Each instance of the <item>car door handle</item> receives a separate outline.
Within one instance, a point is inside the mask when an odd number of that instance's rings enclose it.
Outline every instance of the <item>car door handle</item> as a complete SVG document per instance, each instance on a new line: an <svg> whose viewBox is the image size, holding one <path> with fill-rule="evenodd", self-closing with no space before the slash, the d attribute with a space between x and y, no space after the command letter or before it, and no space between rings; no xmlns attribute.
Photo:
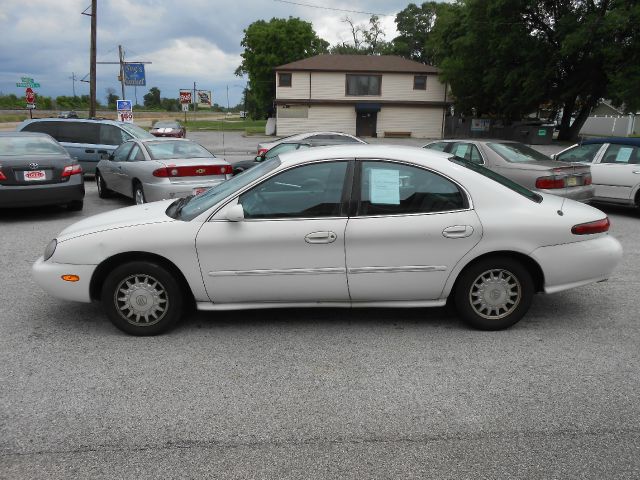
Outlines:
<svg viewBox="0 0 640 480"><path fill-rule="evenodd" d="M640 171L633 171L633 174L640 174Z"/></svg>
<svg viewBox="0 0 640 480"><path fill-rule="evenodd" d="M85 153L95 153L95 150L93 149L85 149Z"/></svg>
<svg viewBox="0 0 640 480"><path fill-rule="evenodd" d="M472 226L466 225L454 225L456 226L451 226L444 229L442 233L444 237L451 238L463 238L468 237L472 234L474 230Z"/></svg>
<svg viewBox="0 0 640 480"><path fill-rule="evenodd" d="M334 232L328 231L323 231L319 232L314 232L310 233L305 236L305 242L311 244L325 244L334 242L337 238L337 236Z"/></svg>

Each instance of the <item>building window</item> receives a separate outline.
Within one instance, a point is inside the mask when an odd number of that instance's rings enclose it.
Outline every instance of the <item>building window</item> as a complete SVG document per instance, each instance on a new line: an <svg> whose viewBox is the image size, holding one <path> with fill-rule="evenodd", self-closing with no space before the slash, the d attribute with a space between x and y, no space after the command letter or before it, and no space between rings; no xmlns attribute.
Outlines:
<svg viewBox="0 0 640 480"><path fill-rule="evenodd" d="M414 90L426 90L427 78L426 76L414 76Z"/></svg>
<svg viewBox="0 0 640 480"><path fill-rule="evenodd" d="M381 96L381 75L346 75L346 95L355 96Z"/></svg>
<svg viewBox="0 0 640 480"><path fill-rule="evenodd" d="M290 73L279 73L278 76L279 81L278 86L281 87L291 87L292 83L292 74Z"/></svg>

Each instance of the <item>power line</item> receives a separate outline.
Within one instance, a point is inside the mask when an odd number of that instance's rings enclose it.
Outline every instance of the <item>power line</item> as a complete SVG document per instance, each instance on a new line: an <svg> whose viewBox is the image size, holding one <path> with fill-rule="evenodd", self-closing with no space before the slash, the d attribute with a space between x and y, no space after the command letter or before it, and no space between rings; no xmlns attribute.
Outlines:
<svg viewBox="0 0 640 480"><path fill-rule="evenodd" d="M275 0L273 1L284 3L313 8L328 10L345 12L352 13L357 13L371 15L375 15L381 17L385 17L390 15L371 12L359 11L355 10L343 9L338 8L315 5L287 0Z"/></svg>

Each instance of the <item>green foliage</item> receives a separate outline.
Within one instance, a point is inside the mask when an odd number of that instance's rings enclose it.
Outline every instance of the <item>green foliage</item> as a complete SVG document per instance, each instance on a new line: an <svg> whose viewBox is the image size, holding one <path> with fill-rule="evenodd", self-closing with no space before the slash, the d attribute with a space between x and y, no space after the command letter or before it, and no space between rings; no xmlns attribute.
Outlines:
<svg viewBox="0 0 640 480"><path fill-rule="evenodd" d="M236 131L242 131L248 129L257 129L263 132L266 124L266 120L260 120L232 119L226 120L191 120L183 123L188 130L213 130Z"/></svg>
<svg viewBox="0 0 640 480"><path fill-rule="evenodd" d="M368 27L364 27L355 23L348 17L343 20L350 28L353 43L342 42L333 46L329 49L329 53L336 54L382 55L393 53L391 44L384 41L384 32L378 16L373 15L370 17Z"/></svg>
<svg viewBox="0 0 640 480"><path fill-rule="evenodd" d="M145 107L161 107L162 102L161 98L161 94L160 90L156 87L151 87L148 93L143 96L143 103Z"/></svg>
<svg viewBox="0 0 640 480"><path fill-rule="evenodd" d="M577 0L570 2L562 0L463 0L439 12L426 42L425 51L441 69L442 78L451 85L458 112L475 115L491 115L509 119L516 119L537 110L540 105L548 104L554 112L563 111L559 139L566 140L576 136L592 108L604 97L631 107L639 104L637 92L640 85L640 4L623 0ZM570 125L572 116L576 120Z"/></svg>
<svg viewBox="0 0 640 480"><path fill-rule="evenodd" d="M244 48L242 64L236 70L236 75L248 74L249 79L249 88L251 92L251 117L256 118L264 118L271 108L275 93L275 82L274 67L327 52L328 43L317 36L310 23L291 17L287 19L272 18L269 22L262 20L255 21L244 30L244 37L241 44Z"/></svg>
<svg viewBox="0 0 640 480"><path fill-rule="evenodd" d="M119 96L115 94L115 90L110 87L106 89L107 95L107 104L109 109L115 110L117 101L121 98Z"/></svg>

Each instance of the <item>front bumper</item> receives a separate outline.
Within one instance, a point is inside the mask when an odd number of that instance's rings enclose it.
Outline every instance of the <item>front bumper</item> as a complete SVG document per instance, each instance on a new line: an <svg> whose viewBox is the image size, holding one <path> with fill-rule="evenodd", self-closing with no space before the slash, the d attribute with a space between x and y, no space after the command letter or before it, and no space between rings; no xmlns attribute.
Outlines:
<svg viewBox="0 0 640 480"><path fill-rule="evenodd" d="M82 175L72 175L68 182L52 184L30 185L0 186L0 207L27 207L64 204L74 201L83 200L85 194L85 190Z"/></svg>
<svg viewBox="0 0 640 480"><path fill-rule="evenodd" d="M615 238L609 235L605 235L597 238L570 243L537 248L531 255L543 269L545 280L544 289L545 293L553 293L588 284L608 279L611 274L622 259L622 246Z"/></svg>
<svg viewBox="0 0 640 480"><path fill-rule="evenodd" d="M56 298L87 303L91 302L89 286L93 273L98 265L81 265L56 263L49 260L45 262L42 256L32 265L32 274L37 284L41 287L48 293ZM76 282L72 282L66 281L61 278L64 275L77 275L80 279Z"/></svg>

